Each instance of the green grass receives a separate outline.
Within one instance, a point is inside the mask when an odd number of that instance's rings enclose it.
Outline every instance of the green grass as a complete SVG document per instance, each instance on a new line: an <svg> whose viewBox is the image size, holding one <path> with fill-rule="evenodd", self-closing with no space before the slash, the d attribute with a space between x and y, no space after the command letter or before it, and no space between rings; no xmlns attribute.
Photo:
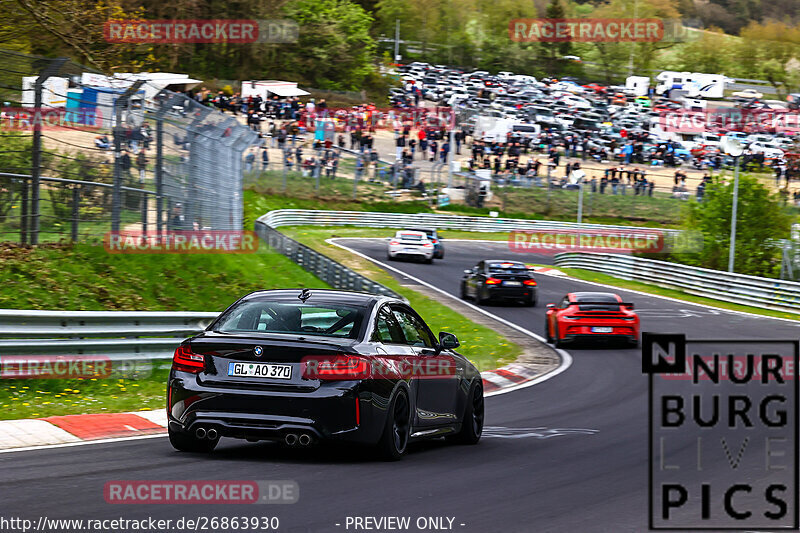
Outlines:
<svg viewBox="0 0 800 533"><path fill-rule="evenodd" d="M360 195L356 200L352 200L352 181L347 181L345 189L339 190L333 185L318 194L314 192L313 186L300 188L284 195L279 187L272 187L261 184L250 185L244 192L245 209L246 213L245 227L250 229L255 218L275 209L309 209L411 213L437 213L470 216L488 216L491 211L497 211L500 217L539 220L575 221L577 212L577 195L575 191L553 190L549 209L546 197L546 190L522 189L509 194L506 210L496 207L478 208L457 204L435 209L431 208L426 200L416 196L395 200L385 195ZM683 202L671 198L622 196L587 194L585 198L583 222L589 223L639 226L677 227L680 222L680 212ZM503 193L495 191L498 197Z"/></svg>
<svg viewBox="0 0 800 533"><path fill-rule="evenodd" d="M654 196L633 196L633 190L629 187L626 195L610 195L610 189L604 194L594 193L584 190L583 217L584 222L630 225L655 224L661 226L678 226L681 221L681 208L683 202L657 191ZM530 188L495 188L494 193L502 207L500 216L507 216L517 213L524 213L527 217L559 220L576 221L578 208L579 192L574 190L553 189L549 192L544 188L532 187Z"/></svg>
<svg viewBox="0 0 800 533"><path fill-rule="evenodd" d="M109 254L102 247L85 244L62 244L29 248L12 245L0 246L0 286L6 288L0 292L0 308L28 309L192 311L221 311L241 296L254 290L284 287L325 287L325 284L283 256L265 249L251 254Z"/></svg>
<svg viewBox="0 0 800 533"><path fill-rule="evenodd" d="M160 368L156 366L150 375L142 379L95 379L71 380L43 379L7 380L0 392L0 420L7 420L87 413L120 412L159 409L165 407L165 392L169 365Z"/></svg>
<svg viewBox="0 0 800 533"><path fill-rule="evenodd" d="M650 294L658 295L717 308L750 313L763 316L796 320L800 320L800 314L791 313L736 304L689 294L678 290L666 288L641 282L625 280L601 273L582 269L556 267L561 271L577 279L605 284L624 289L635 290Z"/></svg>

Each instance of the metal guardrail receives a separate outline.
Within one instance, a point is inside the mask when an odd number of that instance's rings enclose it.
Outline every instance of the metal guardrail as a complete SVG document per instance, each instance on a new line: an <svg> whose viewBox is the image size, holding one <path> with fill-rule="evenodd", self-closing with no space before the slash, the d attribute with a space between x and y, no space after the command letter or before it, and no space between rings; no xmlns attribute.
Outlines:
<svg viewBox="0 0 800 533"><path fill-rule="evenodd" d="M616 229L629 231L632 226L592 224L556 221L496 218L481 216L474 217L428 213L390 213L316 210L296 210L286 209L272 211L259 218L258 222L274 228L295 225L376 227L389 228L403 228L409 226L430 226L439 229L461 230L479 232L505 232L514 230L569 229L602 230ZM677 230L656 228L666 234L679 234Z"/></svg>
<svg viewBox="0 0 800 533"><path fill-rule="evenodd" d="M626 280L639 281L663 287L680 290L686 293L718 300L769 309L794 312L800 309L800 282L793 282L726 272L624 255L610 254L566 252L555 255L555 264L560 267L575 268L597 271Z"/></svg>
<svg viewBox="0 0 800 533"><path fill-rule="evenodd" d="M144 360L169 359L180 342L186 337L202 331L219 313L210 312L139 312L99 311L49 311L0 309L0 356L21 355L101 355L113 360Z"/></svg>
<svg viewBox="0 0 800 533"><path fill-rule="evenodd" d="M270 215L276 211L273 211L255 221L255 232L270 246L293 261L304 269L336 289L350 290L390 296L404 300L405 298L383 285L367 278L330 258L280 233L271 222Z"/></svg>

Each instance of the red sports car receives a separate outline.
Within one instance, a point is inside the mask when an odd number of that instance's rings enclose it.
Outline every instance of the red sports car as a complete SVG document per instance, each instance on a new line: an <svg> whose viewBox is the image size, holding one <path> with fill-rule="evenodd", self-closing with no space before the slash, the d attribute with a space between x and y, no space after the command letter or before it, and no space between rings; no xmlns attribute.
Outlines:
<svg viewBox="0 0 800 533"><path fill-rule="evenodd" d="M594 292L577 292L568 294L557 304L547 304L545 331L548 342L554 343L557 348L569 342L584 340L590 341L599 340L620 340L632 346L638 346L639 338L639 318L633 310L633 304L624 302L620 296L614 293Z"/></svg>

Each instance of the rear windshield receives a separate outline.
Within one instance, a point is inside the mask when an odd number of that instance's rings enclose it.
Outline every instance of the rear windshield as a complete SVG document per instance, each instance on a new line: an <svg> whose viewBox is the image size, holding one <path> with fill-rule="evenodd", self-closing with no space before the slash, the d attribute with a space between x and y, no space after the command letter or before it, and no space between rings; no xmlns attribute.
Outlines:
<svg viewBox="0 0 800 533"><path fill-rule="evenodd" d="M214 331L225 333L250 333L255 332L311 335L347 338L356 338L364 316L364 308L335 304L304 304L300 302L251 301L241 303L230 310L226 314L215 326Z"/></svg>
<svg viewBox="0 0 800 533"><path fill-rule="evenodd" d="M487 266L489 272L494 273L520 273L527 272L527 267L523 264L519 263L501 262L496 263L489 263Z"/></svg>
<svg viewBox="0 0 800 533"><path fill-rule="evenodd" d="M580 304L582 302L588 302L583 305L579 305L579 309L582 311L618 311L620 307L618 300L614 297L609 295L584 295L576 297L576 301Z"/></svg>
<svg viewBox="0 0 800 533"><path fill-rule="evenodd" d="M402 240L406 240L419 241L427 238L422 235L416 234L402 233L398 235Z"/></svg>

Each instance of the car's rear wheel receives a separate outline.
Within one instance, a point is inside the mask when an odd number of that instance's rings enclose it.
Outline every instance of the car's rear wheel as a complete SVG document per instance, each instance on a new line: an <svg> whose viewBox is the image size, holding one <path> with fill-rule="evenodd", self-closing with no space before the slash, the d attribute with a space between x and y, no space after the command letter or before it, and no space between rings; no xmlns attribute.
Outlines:
<svg viewBox="0 0 800 533"><path fill-rule="evenodd" d="M211 453L219 442L219 437L212 439L205 438L201 439L187 433L175 431L169 428L168 434L171 445L178 451L194 453Z"/></svg>
<svg viewBox="0 0 800 533"><path fill-rule="evenodd" d="M460 285L460 298L467 301L468 297L466 291L466 287L464 282L463 281Z"/></svg>
<svg viewBox="0 0 800 533"><path fill-rule="evenodd" d="M484 420L484 399L482 386L477 382L473 387L467 404L462 422L461 430L450 438L451 441L461 444L477 444L481 438Z"/></svg>
<svg viewBox="0 0 800 533"><path fill-rule="evenodd" d="M485 298L482 296L482 292L480 288L476 290L475 296L475 300L478 305L485 305L489 302L489 298Z"/></svg>
<svg viewBox="0 0 800 533"><path fill-rule="evenodd" d="M528 307L532 307L536 306L537 301L535 296L529 296L527 299L523 300L524 305Z"/></svg>
<svg viewBox="0 0 800 533"><path fill-rule="evenodd" d="M429 258L425 259L425 263L428 264L432 264L434 259L432 256Z"/></svg>
<svg viewBox="0 0 800 533"><path fill-rule="evenodd" d="M382 458L386 460L399 460L406 453L408 442L410 435L410 407L407 393L401 389L395 395L390 405L383 433L378 444L378 450Z"/></svg>
<svg viewBox="0 0 800 533"><path fill-rule="evenodd" d="M564 343L560 336L558 326L556 323L554 330L554 346L558 348L562 347Z"/></svg>

